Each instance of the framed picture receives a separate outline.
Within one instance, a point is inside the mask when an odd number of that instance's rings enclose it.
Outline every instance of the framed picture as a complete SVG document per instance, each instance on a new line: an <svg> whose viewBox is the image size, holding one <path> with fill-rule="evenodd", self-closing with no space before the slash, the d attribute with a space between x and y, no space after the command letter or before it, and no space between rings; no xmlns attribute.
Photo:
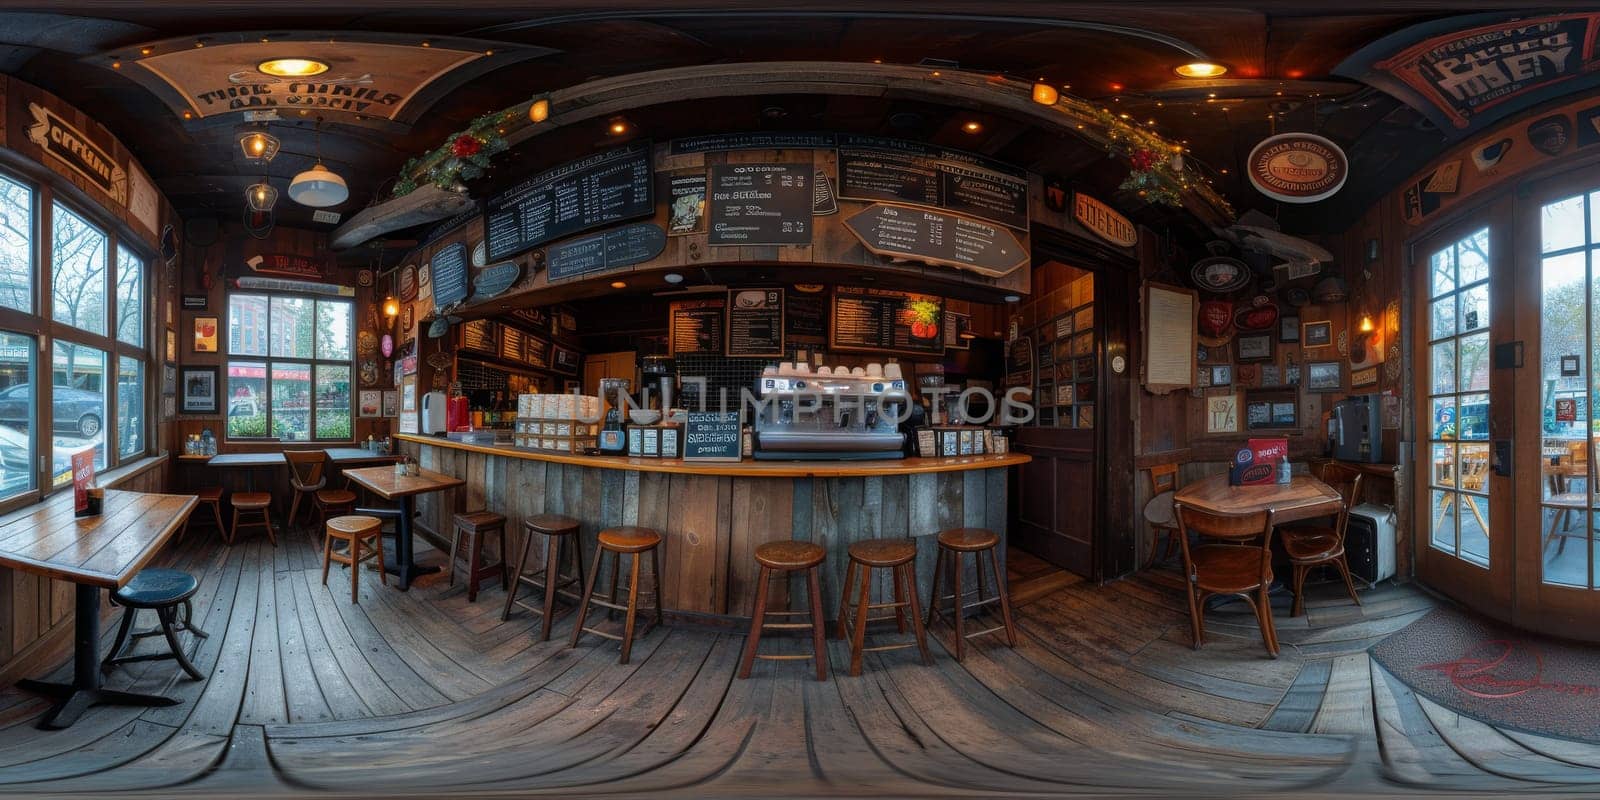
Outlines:
<svg viewBox="0 0 1600 800"><path fill-rule="evenodd" d="M1298 428L1298 405L1295 401L1271 402L1271 419L1273 427L1282 428Z"/></svg>
<svg viewBox="0 0 1600 800"><path fill-rule="evenodd" d="M1269 332L1259 334L1239 335L1236 340L1237 361L1268 361L1274 359L1274 346L1273 337Z"/></svg>
<svg viewBox="0 0 1600 800"><path fill-rule="evenodd" d="M177 363L177 337L174 330L169 329L165 331L166 336L165 347L165 361L168 363Z"/></svg>
<svg viewBox="0 0 1600 800"><path fill-rule="evenodd" d="M213 316L196 316L193 321L193 352L200 353L213 353L218 351L218 318Z"/></svg>
<svg viewBox="0 0 1600 800"><path fill-rule="evenodd" d="M219 367L186 367L182 369L181 384L181 408L185 414L215 414L218 410L218 385Z"/></svg>
<svg viewBox="0 0 1600 800"><path fill-rule="evenodd" d="M162 366L162 386L161 393L164 395L175 395L177 384L177 369L176 365L166 364Z"/></svg>
<svg viewBox="0 0 1600 800"><path fill-rule="evenodd" d="M1266 401L1252 401L1246 404L1246 424L1249 429L1254 430L1272 427L1271 418L1271 403Z"/></svg>
<svg viewBox="0 0 1600 800"><path fill-rule="evenodd" d="M1332 361L1326 362L1307 362L1305 366L1306 370L1306 384L1308 391L1317 392L1337 392L1341 390L1343 382L1342 362Z"/></svg>
<svg viewBox="0 0 1600 800"><path fill-rule="evenodd" d="M1577 377L1581 375L1581 360L1579 356L1575 355L1565 355L1560 357L1560 375L1563 377Z"/></svg>
<svg viewBox="0 0 1600 800"><path fill-rule="evenodd" d="M389 417L395 417L399 412L399 392L395 390L384 390L382 393L382 416Z"/></svg>
<svg viewBox="0 0 1600 800"><path fill-rule="evenodd" d="M1285 316L1280 318L1280 327L1279 340L1285 343L1300 342L1301 324L1299 316Z"/></svg>
<svg viewBox="0 0 1600 800"><path fill-rule="evenodd" d="M1378 372L1377 367L1368 367L1360 370L1352 370L1351 375L1351 388L1357 388L1375 385L1378 381Z"/></svg>
<svg viewBox="0 0 1600 800"><path fill-rule="evenodd" d="M1331 321L1326 321L1307 322L1302 325L1302 337L1303 347L1312 348L1328 346L1333 342Z"/></svg>
<svg viewBox="0 0 1600 800"><path fill-rule="evenodd" d="M378 390L360 390L358 396L358 415L363 418L371 418L380 416L382 408L382 392Z"/></svg>
<svg viewBox="0 0 1600 800"><path fill-rule="evenodd" d="M1221 365L1212 365L1210 368L1211 378L1209 386L1230 386L1233 382L1233 367L1230 363Z"/></svg>
<svg viewBox="0 0 1600 800"><path fill-rule="evenodd" d="M1239 429L1239 397L1235 394L1207 396L1207 433L1236 433Z"/></svg>
<svg viewBox="0 0 1600 800"><path fill-rule="evenodd" d="M176 399L175 395L166 395L161 398L161 414L163 420L171 420L175 417L176 403Z"/></svg>

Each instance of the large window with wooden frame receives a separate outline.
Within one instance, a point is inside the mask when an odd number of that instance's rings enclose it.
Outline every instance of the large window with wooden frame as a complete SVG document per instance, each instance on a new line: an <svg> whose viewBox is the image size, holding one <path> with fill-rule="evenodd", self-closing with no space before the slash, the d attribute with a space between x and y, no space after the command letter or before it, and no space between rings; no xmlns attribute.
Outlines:
<svg viewBox="0 0 1600 800"><path fill-rule="evenodd" d="M0 173L0 502L70 484L70 458L79 452L93 452L96 468L103 470L148 453L150 440L146 383L151 357L146 348L148 260L91 215L54 198L50 189Z"/></svg>
<svg viewBox="0 0 1600 800"><path fill-rule="evenodd" d="M351 383L353 372L353 303L348 300L289 294L236 293L229 297L226 336L228 353L226 387L227 436L233 439L275 439L285 441L326 440L349 441L354 433Z"/></svg>
<svg viewBox="0 0 1600 800"><path fill-rule="evenodd" d="M1490 355L1489 228L1480 229L1428 254L1429 338L1426 363L1430 380L1428 436L1432 467L1430 471L1430 545L1464 560L1488 567L1490 555L1489 491L1490 447L1488 440Z"/></svg>

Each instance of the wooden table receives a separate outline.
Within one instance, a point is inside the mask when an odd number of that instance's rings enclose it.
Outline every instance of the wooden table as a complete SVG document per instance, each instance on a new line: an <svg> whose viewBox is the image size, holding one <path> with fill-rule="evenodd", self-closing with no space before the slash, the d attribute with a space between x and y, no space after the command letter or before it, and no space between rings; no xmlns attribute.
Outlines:
<svg viewBox="0 0 1600 800"><path fill-rule="evenodd" d="M53 708L40 720L40 727L50 729L69 727L89 707L99 704L147 706L175 705L178 701L165 696L101 689L99 655L101 590L122 588L153 558L197 505L196 496L155 494L107 490L101 516L75 518L73 493L68 491L0 519L0 566L74 583L76 587L73 681L67 684L30 680L19 681L17 687L56 699Z"/></svg>
<svg viewBox="0 0 1600 800"><path fill-rule="evenodd" d="M287 463L282 451L251 453L229 453L199 459L189 456L179 456L182 463L194 463L217 467L245 469L247 491L254 491L255 469L285 467ZM363 448L350 447L324 448L331 463L341 467L358 464L392 463L396 456L368 451Z"/></svg>
<svg viewBox="0 0 1600 800"><path fill-rule="evenodd" d="M1227 474L1219 474L1190 483L1176 493L1174 502L1219 515L1244 515L1270 510L1274 512L1274 524L1280 524L1335 514L1342 508L1343 502L1338 492L1319 479L1309 475L1294 475L1289 485L1272 484L1248 486L1229 486Z"/></svg>
<svg viewBox="0 0 1600 800"><path fill-rule="evenodd" d="M415 513L415 497L420 494L465 486L465 480L423 469L415 476L397 476L393 465L344 470L344 475L356 484L388 500L397 500L400 506L393 551L385 555L384 570L398 577L400 591L407 591L414 576L441 571L439 566L419 566L414 562L413 531L413 520ZM356 513L374 513L383 514L383 510L356 509Z"/></svg>

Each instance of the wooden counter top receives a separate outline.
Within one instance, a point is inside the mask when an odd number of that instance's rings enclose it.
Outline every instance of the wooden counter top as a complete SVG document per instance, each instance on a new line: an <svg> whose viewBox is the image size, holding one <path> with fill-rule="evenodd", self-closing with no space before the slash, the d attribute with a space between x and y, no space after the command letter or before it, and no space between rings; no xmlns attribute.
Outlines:
<svg viewBox="0 0 1600 800"><path fill-rule="evenodd" d="M401 441L493 455L616 470L742 477L796 478L801 477L854 477L949 472L1012 466L1032 461L1030 456L1016 453L940 458L914 458L859 461L782 461L700 462L671 459L607 456L570 455L517 448L507 445L487 445L458 442L438 437L398 433L395 438Z"/></svg>

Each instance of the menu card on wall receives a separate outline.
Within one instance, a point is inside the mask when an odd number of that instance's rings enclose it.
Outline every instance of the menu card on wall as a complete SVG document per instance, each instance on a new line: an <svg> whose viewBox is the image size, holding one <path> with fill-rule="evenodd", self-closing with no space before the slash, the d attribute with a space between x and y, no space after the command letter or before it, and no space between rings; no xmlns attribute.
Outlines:
<svg viewBox="0 0 1600 800"><path fill-rule="evenodd" d="M1028 230L1028 179L1025 171L972 154L907 141L877 137L844 135L839 138L840 196L848 199L893 201L950 210L1022 230Z"/></svg>
<svg viewBox="0 0 1600 800"><path fill-rule="evenodd" d="M484 219L489 262L503 260L545 242L593 228L654 213L651 143L642 142L601 153L533 176L486 201Z"/></svg>
<svg viewBox="0 0 1600 800"><path fill-rule="evenodd" d="M992 277L1006 276L1028 262L1028 252L1012 232L1005 228L962 216L878 203L850 217L845 225L873 254L971 270Z"/></svg>
<svg viewBox="0 0 1600 800"><path fill-rule="evenodd" d="M462 332L461 349L488 354L498 354L498 349L493 339L493 323L487 320L478 319L464 322L461 328Z"/></svg>
<svg viewBox="0 0 1600 800"><path fill-rule="evenodd" d="M542 369L549 368L548 356L550 344L546 340L527 334L523 334L522 361L529 366Z"/></svg>
<svg viewBox="0 0 1600 800"><path fill-rule="evenodd" d="M784 355L784 289L743 289L729 292L727 311L726 355L732 357L780 357Z"/></svg>
<svg viewBox="0 0 1600 800"><path fill-rule="evenodd" d="M722 299L673 302L670 306L669 319L669 347L673 355L692 353L707 353L722 354L724 350L724 327L725 305Z"/></svg>
<svg viewBox="0 0 1600 800"><path fill-rule="evenodd" d="M1196 382L1196 355L1197 295L1193 290L1147 284L1144 293L1144 341L1146 358L1144 382L1150 392L1161 394L1177 389L1193 387Z"/></svg>
<svg viewBox="0 0 1600 800"><path fill-rule="evenodd" d="M740 461L742 454L742 430L739 411L707 412L689 411L686 418L683 456L683 460L728 461Z"/></svg>
<svg viewBox="0 0 1600 800"><path fill-rule="evenodd" d="M887 350L918 353L943 353L943 299L936 296L867 288L836 287L833 297L830 345L835 349L873 352Z"/></svg>
<svg viewBox="0 0 1600 800"><path fill-rule="evenodd" d="M811 243L813 194L811 185L813 166L809 163L748 163L718 164L711 167L709 207L710 230L708 245L786 245Z"/></svg>
<svg viewBox="0 0 1600 800"><path fill-rule="evenodd" d="M809 294L795 292L787 294L785 300L785 329L788 336L823 338L827 335L827 297L821 293Z"/></svg>
<svg viewBox="0 0 1600 800"><path fill-rule="evenodd" d="M434 306L436 312L453 304L465 300L469 294L468 252L465 244L457 242L447 246L434 255L431 263L430 280ZM413 288L410 294L414 297L417 290ZM416 283L413 272L413 286Z"/></svg>
<svg viewBox="0 0 1600 800"><path fill-rule="evenodd" d="M523 334L519 331L502 326L500 333L500 356L505 359L515 361L523 361Z"/></svg>

